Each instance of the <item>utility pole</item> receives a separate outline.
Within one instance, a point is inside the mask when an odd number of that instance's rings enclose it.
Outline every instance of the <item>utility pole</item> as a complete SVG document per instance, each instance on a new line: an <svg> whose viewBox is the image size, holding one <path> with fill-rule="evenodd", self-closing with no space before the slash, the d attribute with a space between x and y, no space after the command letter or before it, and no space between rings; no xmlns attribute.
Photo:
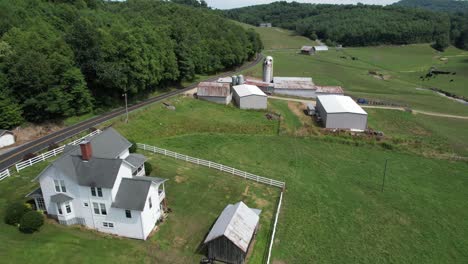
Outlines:
<svg viewBox="0 0 468 264"><path fill-rule="evenodd" d="M385 164L383 176L383 180L382 185L381 192L385 191L384 190L386 175L388 160L387 158L385 161Z"/></svg>
<svg viewBox="0 0 468 264"><path fill-rule="evenodd" d="M127 98L127 94L126 92L122 95L125 99L125 106L126 114L126 118L125 122L128 123L129 119L128 107Z"/></svg>

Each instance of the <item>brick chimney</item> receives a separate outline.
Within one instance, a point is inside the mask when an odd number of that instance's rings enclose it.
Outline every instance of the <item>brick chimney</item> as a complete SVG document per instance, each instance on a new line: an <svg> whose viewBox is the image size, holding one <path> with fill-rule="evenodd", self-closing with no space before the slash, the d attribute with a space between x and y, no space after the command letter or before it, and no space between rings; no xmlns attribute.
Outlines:
<svg viewBox="0 0 468 264"><path fill-rule="evenodd" d="M89 161L91 159L92 155L92 147L90 142L89 141L85 141L81 143L80 144L82 159L85 161Z"/></svg>

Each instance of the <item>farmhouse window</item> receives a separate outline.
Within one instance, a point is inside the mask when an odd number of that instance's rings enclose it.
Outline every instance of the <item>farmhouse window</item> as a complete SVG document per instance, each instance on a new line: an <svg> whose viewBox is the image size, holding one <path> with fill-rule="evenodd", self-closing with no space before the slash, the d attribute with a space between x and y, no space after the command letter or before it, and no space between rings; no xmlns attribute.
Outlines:
<svg viewBox="0 0 468 264"><path fill-rule="evenodd" d="M66 210L67 214L71 213L72 211L71 212L71 207L69 202L68 201L65 205Z"/></svg>
<svg viewBox="0 0 468 264"><path fill-rule="evenodd" d="M125 214L127 218L132 218L131 210L125 210Z"/></svg>
<svg viewBox="0 0 468 264"><path fill-rule="evenodd" d="M100 213L99 207L98 203L94 203L93 201L93 207L94 213L99 215Z"/></svg>
<svg viewBox="0 0 468 264"><path fill-rule="evenodd" d="M150 196L148 199L149 205L150 210L152 207L152 201Z"/></svg>
<svg viewBox="0 0 468 264"><path fill-rule="evenodd" d="M96 196L96 188L95 187L91 187L91 194L92 196Z"/></svg>
<svg viewBox="0 0 468 264"><path fill-rule="evenodd" d="M103 215L107 215L106 207L104 203L100 203L101 213Z"/></svg>

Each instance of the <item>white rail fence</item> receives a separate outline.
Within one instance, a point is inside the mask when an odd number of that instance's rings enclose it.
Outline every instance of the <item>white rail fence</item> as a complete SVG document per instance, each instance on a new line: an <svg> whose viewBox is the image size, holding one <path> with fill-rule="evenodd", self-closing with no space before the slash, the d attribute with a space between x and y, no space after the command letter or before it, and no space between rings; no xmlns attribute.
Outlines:
<svg viewBox="0 0 468 264"><path fill-rule="evenodd" d="M4 170L5 171L0 172L0 181L10 176L11 175L9 169L8 169Z"/></svg>
<svg viewBox="0 0 468 264"><path fill-rule="evenodd" d="M276 230L279 216L281 208L283 195L284 192L282 191L280 195L280 196L277 208L274 224L272 234L270 241L269 249L268 253L267 264L270 264L272 249L273 247Z"/></svg>
<svg viewBox="0 0 468 264"><path fill-rule="evenodd" d="M155 153L161 154L181 160L185 161L215 169L235 175L245 179L247 179L261 183L281 188L286 187L284 182L271 179L260 176L243 171L221 164L201 159L195 158L164 149L144 144L137 143L137 147L141 149Z"/></svg>
<svg viewBox="0 0 468 264"><path fill-rule="evenodd" d="M64 145L57 148L47 152L43 153L42 154L30 159L20 162L15 165L16 169L18 172L28 167L32 166L36 164L44 161L52 157L54 157L63 152L66 145ZM67 144L68 145L76 145L83 141L83 140L96 135L102 132L101 130L96 130L91 133L83 137L72 142ZM0 180L2 179L0 176Z"/></svg>

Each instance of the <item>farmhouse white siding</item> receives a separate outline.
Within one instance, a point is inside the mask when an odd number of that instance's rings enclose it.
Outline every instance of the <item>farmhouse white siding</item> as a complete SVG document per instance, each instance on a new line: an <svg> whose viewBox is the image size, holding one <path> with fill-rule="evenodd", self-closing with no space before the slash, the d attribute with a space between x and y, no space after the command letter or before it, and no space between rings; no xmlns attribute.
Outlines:
<svg viewBox="0 0 468 264"><path fill-rule="evenodd" d="M267 109L267 95L261 91L258 87L251 85L244 84L244 85L233 86L234 92L234 99L239 108L244 109Z"/></svg>
<svg viewBox="0 0 468 264"><path fill-rule="evenodd" d="M0 148L12 145L15 143L15 139L14 134L8 131L3 130L3 133L1 129L0 132Z"/></svg>
<svg viewBox="0 0 468 264"><path fill-rule="evenodd" d="M317 99L316 111L321 118L325 128L342 129L359 130L364 131L367 127L367 113L348 96L330 95L326 95L324 96L318 96Z"/></svg>
<svg viewBox="0 0 468 264"><path fill-rule="evenodd" d="M90 143L85 143L87 149L81 150L74 148L64 151L64 154L42 172L37 178L39 182L47 214L56 219L64 225L79 224L98 231L126 237L145 240L154 228L158 220L163 216L160 196L165 195L164 191L160 194L158 190L165 180L152 177L134 176L134 172L143 170L135 170L129 162L140 162L138 166L143 166L144 156L137 154L130 154L128 148L132 145L112 129L111 132L105 132L91 139ZM87 161L85 152L89 150L92 154L94 150L99 157L92 157ZM109 136L113 140L107 141L97 137ZM96 148L108 146L105 150Z"/></svg>

